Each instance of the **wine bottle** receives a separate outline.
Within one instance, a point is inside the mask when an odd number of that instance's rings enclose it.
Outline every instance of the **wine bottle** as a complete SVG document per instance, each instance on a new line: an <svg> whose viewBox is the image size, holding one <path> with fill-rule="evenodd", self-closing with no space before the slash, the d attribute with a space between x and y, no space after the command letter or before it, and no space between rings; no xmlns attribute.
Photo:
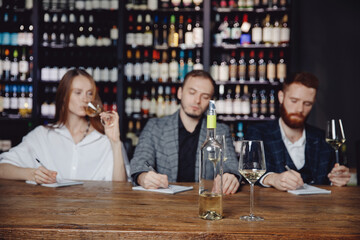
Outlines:
<svg viewBox="0 0 360 240"><path fill-rule="evenodd" d="M171 107L170 103L171 105L170 98L171 90L170 86L166 86L165 89L164 107L165 105L164 114L165 115L170 115L171 113Z"/></svg>
<svg viewBox="0 0 360 240"><path fill-rule="evenodd" d="M240 39L240 44L243 45L247 45L251 43L251 38L250 31L251 25L248 21L248 16L249 15L245 14L243 16L243 21L241 27L241 31L242 33Z"/></svg>
<svg viewBox="0 0 360 240"><path fill-rule="evenodd" d="M133 88L129 87L127 89L127 96L125 100L125 112L128 117L130 117L131 116L133 112L133 108L132 93L132 89Z"/></svg>
<svg viewBox="0 0 360 240"><path fill-rule="evenodd" d="M151 81L154 82L158 82L160 72L159 65L159 52L157 50L153 50L152 58L153 58L150 68L150 73Z"/></svg>
<svg viewBox="0 0 360 240"><path fill-rule="evenodd" d="M156 96L156 91L155 87L152 87L151 90L151 99L149 109L149 117L154 117L156 114L157 103Z"/></svg>
<svg viewBox="0 0 360 240"><path fill-rule="evenodd" d="M179 36L177 32L176 33L175 24L175 15L171 15L170 19L169 34L168 39L168 43L169 47L178 47L179 41Z"/></svg>
<svg viewBox="0 0 360 240"><path fill-rule="evenodd" d="M193 70L203 70L203 63L202 65L201 60L200 49L197 49L196 51L195 62L193 68Z"/></svg>
<svg viewBox="0 0 360 240"><path fill-rule="evenodd" d="M203 29L200 22L200 19L199 15L197 15L193 31L193 43L198 46L201 46L203 43Z"/></svg>
<svg viewBox="0 0 360 240"><path fill-rule="evenodd" d="M251 109L252 117L257 118L259 115L259 100L257 90L258 89L254 88L251 95Z"/></svg>
<svg viewBox="0 0 360 240"><path fill-rule="evenodd" d="M172 114L176 112L178 108L177 100L176 95L176 90L175 86L172 86L171 89L171 93L170 108L170 114Z"/></svg>
<svg viewBox="0 0 360 240"><path fill-rule="evenodd" d="M288 16L286 13L283 17L282 22L282 24L280 32L280 43L285 45L289 43L290 39L290 29L288 25Z"/></svg>
<svg viewBox="0 0 360 240"><path fill-rule="evenodd" d="M159 86L158 89L157 105L156 110L156 117L163 117L165 114L165 106L163 94L163 86Z"/></svg>
<svg viewBox="0 0 360 240"><path fill-rule="evenodd" d="M264 82L266 79L266 63L264 59L264 53L261 49L261 51L259 51L258 60L258 74L259 82Z"/></svg>
<svg viewBox="0 0 360 240"><path fill-rule="evenodd" d="M172 50L171 53L171 62L169 64L169 73L170 81L174 83L178 81L179 73L179 62L177 62L176 57L176 50Z"/></svg>
<svg viewBox="0 0 360 240"><path fill-rule="evenodd" d="M133 70L134 71L135 81L138 82L142 81L143 78L141 77L143 76L142 69L142 63L140 54L140 50L137 49L135 52L135 62Z"/></svg>
<svg viewBox="0 0 360 240"><path fill-rule="evenodd" d="M159 82L164 82L164 83L168 82L169 78L169 67L167 51L163 51L162 54L162 59L159 68L160 71Z"/></svg>
<svg viewBox="0 0 360 240"><path fill-rule="evenodd" d="M237 79L237 62L235 58L235 52L234 49L231 53L231 57L229 63L229 75L230 81L235 82Z"/></svg>
<svg viewBox="0 0 360 240"><path fill-rule="evenodd" d="M285 81L286 77L286 65L284 57L284 52L282 51L280 51L279 56L279 58L276 69L277 69L277 76L278 80L282 83Z"/></svg>
<svg viewBox="0 0 360 240"><path fill-rule="evenodd" d="M224 109L225 111L225 104L224 95L225 91L224 89L224 85L220 84L222 85L219 85L219 95L217 100L216 101L216 105L217 113L219 114L223 114L225 113Z"/></svg>
<svg viewBox="0 0 360 240"><path fill-rule="evenodd" d="M280 24L277 18L274 23L274 25L272 29L272 42L274 46L278 46L281 40L281 31Z"/></svg>
<svg viewBox="0 0 360 240"><path fill-rule="evenodd" d="M219 68L219 81L224 81L224 82L229 80L229 68L227 62L227 58L228 56L224 54L222 54L221 58L221 62Z"/></svg>
<svg viewBox="0 0 360 240"><path fill-rule="evenodd" d="M143 44L143 31L142 20L142 16L143 15L139 14L137 16L135 32L135 45L140 46L144 45Z"/></svg>
<svg viewBox="0 0 360 240"><path fill-rule="evenodd" d="M240 94L241 90L240 85L236 85L235 90L235 94L233 102L233 114L240 114L242 113L241 104L241 96Z"/></svg>
<svg viewBox="0 0 360 240"><path fill-rule="evenodd" d="M233 114L233 106L232 93L232 89L229 87L227 90L226 98L225 100L225 104L224 113L229 115Z"/></svg>
<svg viewBox="0 0 360 240"><path fill-rule="evenodd" d="M262 29L260 25L260 23L257 17L256 19L252 29L252 33L251 38L252 36L252 41L256 44L260 44L262 41Z"/></svg>
<svg viewBox="0 0 360 240"><path fill-rule="evenodd" d="M193 70L194 62L192 56L192 51L188 51L188 57L186 65L186 73L188 73L192 71Z"/></svg>
<svg viewBox="0 0 360 240"><path fill-rule="evenodd" d="M149 117L150 101L148 94L148 91L145 89L143 93L143 96L141 102L141 114L142 118L147 118Z"/></svg>
<svg viewBox="0 0 360 240"><path fill-rule="evenodd" d="M187 69L185 61L185 54L183 50L180 50L179 59L179 81L182 82L183 82L186 74L186 69Z"/></svg>
<svg viewBox="0 0 360 240"><path fill-rule="evenodd" d="M132 56L132 52L131 50L127 50L127 63L125 64L124 71L126 78L128 82L132 82L134 73L134 66Z"/></svg>
<svg viewBox="0 0 360 240"><path fill-rule="evenodd" d="M270 118L274 119L275 117L275 93L274 89L271 89L269 95L269 108L268 106Z"/></svg>
<svg viewBox="0 0 360 240"><path fill-rule="evenodd" d="M264 20L263 29L262 38L263 36L263 41L265 45L270 45L272 41L272 26L270 22L270 16L271 15L267 14ZM270 1L271 3L271 0Z"/></svg>
<svg viewBox="0 0 360 240"><path fill-rule="evenodd" d="M275 81L276 73L276 68L273 57L273 53L271 50L269 53L269 57L268 59L266 73L267 71L267 78L271 83Z"/></svg>
<svg viewBox="0 0 360 240"><path fill-rule="evenodd" d="M140 96L140 90L138 89L136 89L135 94L135 96L132 101L133 101L133 108L132 117L136 119L140 119L141 117L141 104L142 102Z"/></svg>
<svg viewBox="0 0 360 240"><path fill-rule="evenodd" d="M125 38L125 42L127 45L131 45L135 44L135 35L134 30L133 15L130 14L128 18L127 25L128 27Z"/></svg>
<svg viewBox="0 0 360 240"><path fill-rule="evenodd" d="M240 83L243 83L246 79L246 66L245 55L244 51L241 51L240 54L240 58L238 62L238 74Z"/></svg>
<svg viewBox="0 0 360 240"><path fill-rule="evenodd" d="M14 49L13 54L13 58L11 63L10 72L10 79L11 81L15 81L19 80L19 68L18 57L18 53L17 49Z"/></svg>
<svg viewBox="0 0 360 240"><path fill-rule="evenodd" d="M183 15L180 15L179 17L178 34L178 40L179 38L178 42L179 46L183 46L185 42L184 29L184 19Z"/></svg>
<svg viewBox="0 0 360 240"><path fill-rule="evenodd" d="M264 89L259 92L260 94L260 118L265 118L263 117L267 116L268 111L267 106L268 108L268 102L266 94L266 92Z"/></svg>
<svg viewBox="0 0 360 240"><path fill-rule="evenodd" d="M191 17L189 16L187 20L186 26L185 39L185 44L186 48L193 48L194 46L193 38L192 21Z"/></svg>
<svg viewBox="0 0 360 240"><path fill-rule="evenodd" d="M201 148L200 154L199 173L200 178L199 181L199 217L208 220L217 220L222 219L223 215L222 198L222 178L223 170L222 147L215 139L216 133L216 110L214 101L210 100L207 118L207 137ZM214 166L209 168L209 164Z"/></svg>
<svg viewBox="0 0 360 240"><path fill-rule="evenodd" d="M245 118L249 115L251 111L250 102L250 97L248 91L248 86L246 85L244 85L243 91L244 91L242 96L241 97L241 108L242 114L243 114Z"/></svg>
<svg viewBox="0 0 360 240"><path fill-rule="evenodd" d="M257 69L255 58L255 54L254 50L251 50L250 54L250 58L248 64L248 72L249 78L251 82L254 82L256 78L256 67Z"/></svg>
<svg viewBox="0 0 360 240"><path fill-rule="evenodd" d="M144 52L144 61L142 65L142 70L144 83L145 82L151 81L150 80L151 66L149 58L149 53L147 49L145 49Z"/></svg>
<svg viewBox="0 0 360 240"><path fill-rule="evenodd" d="M143 45L146 46L152 46L153 44L153 33L151 27L151 18L150 14L146 14L145 19L145 30L143 36Z"/></svg>

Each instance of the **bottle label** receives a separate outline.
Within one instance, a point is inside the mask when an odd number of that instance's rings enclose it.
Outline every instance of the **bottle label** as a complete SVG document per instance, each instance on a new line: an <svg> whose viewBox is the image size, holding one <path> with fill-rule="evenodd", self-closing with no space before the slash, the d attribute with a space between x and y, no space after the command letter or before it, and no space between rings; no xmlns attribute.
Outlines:
<svg viewBox="0 0 360 240"><path fill-rule="evenodd" d="M142 65L142 71L144 76L150 76L150 63L148 62L144 62Z"/></svg>
<svg viewBox="0 0 360 240"><path fill-rule="evenodd" d="M207 115L207 128L210 128L215 129L216 127L216 115Z"/></svg>
<svg viewBox="0 0 360 240"><path fill-rule="evenodd" d="M193 40L194 44L196 44L201 45L203 42L203 28L199 27L197 27L193 29Z"/></svg>
<svg viewBox="0 0 360 240"><path fill-rule="evenodd" d="M10 99L10 109L16 110L17 108L18 110L19 102L17 97L13 97L11 98Z"/></svg>
<svg viewBox="0 0 360 240"><path fill-rule="evenodd" d="M11 67L11 62L9 61L3 61L3 70L6 71L10 71Z"/></svg>
<svg viewBox="0 0 360 240"><path fill-rule="evenodd" d="M267 66L267 77L268 79L273 81L275 78L275 64L273 63L269 63Z"/></svg>
<svg viewBox="0 0 360 240"><path fill-rule="evenodd" d="M279 43L280 41L280 28L278 27L274 27L272 31L272 42L275 43Z"/></svg>
<svg viewBox="0 0 360 240"><path fill-rule="evenodd" d="M261 43L262 39L262 29L260 27L256 27L252 29L252 41L257 44Z"/></svg>
<svg viewBox="0 0 360 240"><path fill-rule="evenodd" d="M234 39L239 39L241 35L241 31L240 27L234 27L236 28L231 28L231 38Z"/></svg>
<svg viewBox="0 0 360 240"><path fill-rule="evenodd" d="M280 41L284 43L285 43L289 42L290 38L290 29L288 28L281 28L280 35Z"/></svg>
<svg viewBox="0 0 360 240"><path fill-rule="evenodd" d="M277 75L278 79L285 79L286 77L286 64L282 63L278 63L280 64L277 64Z"/></svg>
<svg viewBox="0 0 360 240"><path fill-rule="evenodd" d="M5 110L10 109L10 98L8 97L4 97L3 102L3 107Z"/></svg>
<svg viewBox="0 0 360 240"><path fill-rule="evenodd" d="M241 80L245 80L246 76L246 65L239 65L238 68L239 79Z"/></svg>
<svg viewBox="0 0 360 240"><path fill-rule="evenodd" d="M127 33L126 36L126 43L127 45L131 45L135 43L135 34L133 33Z"/></svg>
<svg viewBox="0 0 360 240"><path fill-rule="evenodd" d="M224 114L225 112L224 113L225 105L225 101L222 99L220 99L216 101L216 105L217 113L220 114Z"/></svg>
<svg viewBox="0 0 360 240"><path fill-rule="evenodd" d="M143 45L146 46L151 46L153 43L153 36L151 32L149 32L151 33L147 32L143 34Z"/></svg>
<svg viewBox="0 0 360 240"><path fill-rule="evenodd" d="M133 112L136 113L140 113L141 111L141 100L139 99L134 99L133 102Z"/></svg>
<svg viewBox="0 0 360 240"><path fill-rule="evenodd" d="M12 62L11 65L11 69L10 71L11 75L18 75L19 72L18 65L19 67L18 62Z"/></svg>
<svg viewBox="0 0 360 240"><path fill-rule="evenodd" d="M27 61L20 61L19 64L19 72L22 73L27 73L29 69L29 65Z"/></svg>
<svg viewBox="0 0 360 240"><path fill-rule="evenodd" d="M265 43L270 42L271 42L272 38L272 29L269 27L264 27L263 30L263 40Z"/></svg>

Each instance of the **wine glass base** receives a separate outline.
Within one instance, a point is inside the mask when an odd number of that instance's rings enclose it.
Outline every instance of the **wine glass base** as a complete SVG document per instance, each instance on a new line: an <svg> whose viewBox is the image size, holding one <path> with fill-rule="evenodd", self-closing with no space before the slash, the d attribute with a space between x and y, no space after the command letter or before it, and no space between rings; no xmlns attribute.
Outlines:
<svg viewBox="0 0 360 240"><path fill-rule="evenodd" d="M242 216L241 215L240 220L247 221L263 221L264 219L264 218L257 216Z"/></svg>

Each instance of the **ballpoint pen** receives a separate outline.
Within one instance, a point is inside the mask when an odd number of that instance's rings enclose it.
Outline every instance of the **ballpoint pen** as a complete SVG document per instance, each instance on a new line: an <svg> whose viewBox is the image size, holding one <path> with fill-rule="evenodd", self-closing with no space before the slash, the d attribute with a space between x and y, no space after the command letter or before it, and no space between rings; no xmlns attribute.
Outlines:
<svg viewBox="0 0 360 240"><path fill-rule="evenodd" d="M289 171L291 170L286 164L285 167L288 172Z"/></svg>
<svg viewBox="0 0 360 240"><path fill-rule="evenodd" d="M35 158L35 159L42 167L46 168L40 161L39 159Z"/></svg>
<svg viewBox="0 0 360 240"><path fill-rule="evenodd" d="M146 166L152 171L156 173L158 172L146 161L145 162ZM171 189L171 187L169 184L168 187L169 188Z"/></svg>

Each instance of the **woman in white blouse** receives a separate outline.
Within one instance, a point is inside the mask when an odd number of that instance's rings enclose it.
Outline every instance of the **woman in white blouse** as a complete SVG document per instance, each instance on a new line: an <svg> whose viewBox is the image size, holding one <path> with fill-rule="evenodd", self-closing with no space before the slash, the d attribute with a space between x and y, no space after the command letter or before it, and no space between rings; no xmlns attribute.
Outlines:
<svg viewBox="0 0 360 240"><path fill-rule="evenodd" d="M25 136L19 145L0 155L0 178L19 180L31 180L39 184L48 183L54 183L59 179L119 181L127 181L129 166L125 150L120 139L119 122L119 117L116 112L108 113L101 113L99 117L90 118L86 116L85 109L89 101L93 100L97 95L96 85L92 77L85 71L81 69L71 69L64 75L59 84L56 96L56 107L55 124L47 126L39 126ZM108 114L112 115L115 124L103 126L100 122L100 118L105 118Z"/></svg>

